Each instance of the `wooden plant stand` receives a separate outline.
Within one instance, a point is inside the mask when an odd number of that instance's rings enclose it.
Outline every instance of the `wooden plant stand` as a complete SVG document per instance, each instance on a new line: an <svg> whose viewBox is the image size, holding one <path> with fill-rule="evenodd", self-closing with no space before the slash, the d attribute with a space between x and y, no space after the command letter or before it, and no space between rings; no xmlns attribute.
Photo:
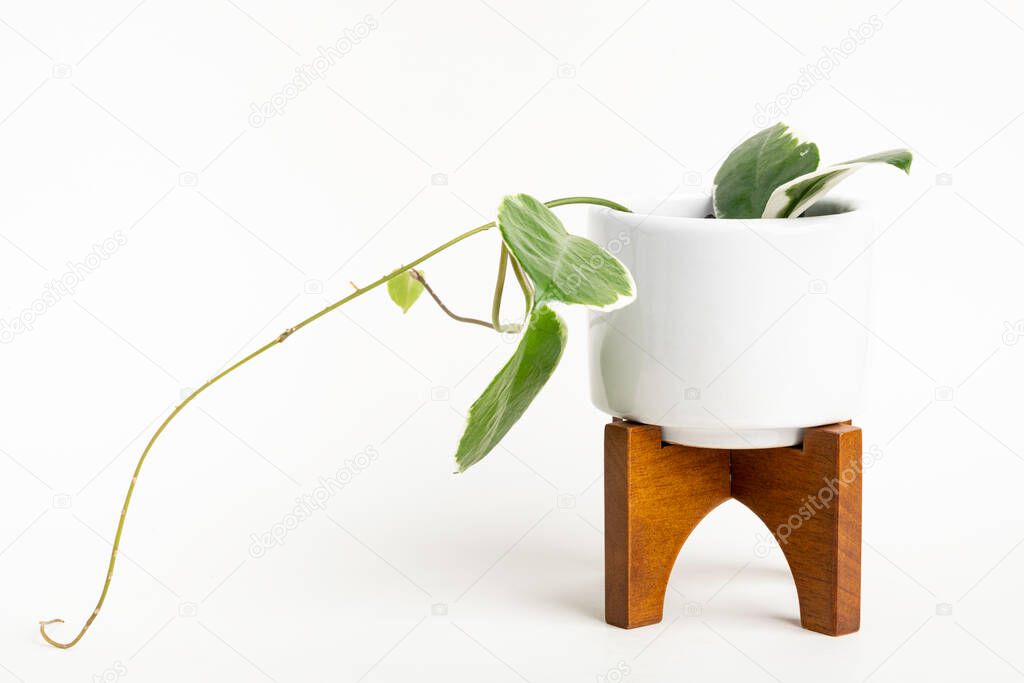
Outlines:
<svg viewBox="0 0 1024 683"><path fill-rule="evenodd" d="M631 628L660 623L669 576L682 545L699 522L720 503L734 497L755 513L775 536L786 557L797 587L802 627L833 636L857 632L860 620L862 449L861 430L848 422L807 429L802 446L749 450L710 449L666 444L661 441L661 427L616 420L605 427L605 560L606 622L617 627Z"/></svg>

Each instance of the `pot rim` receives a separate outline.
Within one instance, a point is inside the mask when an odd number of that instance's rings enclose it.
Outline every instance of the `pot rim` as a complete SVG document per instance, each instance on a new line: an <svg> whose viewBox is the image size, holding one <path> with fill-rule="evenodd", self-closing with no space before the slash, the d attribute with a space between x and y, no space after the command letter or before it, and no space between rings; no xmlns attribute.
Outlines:
<svg viewBox="0 0 1024 683"><path fill-rule="evenodd" d="M776 233L799 233L820 231L824 228L840 229L862 222L865 212L860 203L842 196L829 196L808 209L816 213L795 218L776 218L722 219L705 217L711 210L711 196L704 194L690 193L673 196L667 199L635 198L624 206L637 206L641 209L633 213L600 206L592 206L589 210L592 218L610 219L637 229L653 232L674 232L679 231L729 233L754 230Z"/></svg>

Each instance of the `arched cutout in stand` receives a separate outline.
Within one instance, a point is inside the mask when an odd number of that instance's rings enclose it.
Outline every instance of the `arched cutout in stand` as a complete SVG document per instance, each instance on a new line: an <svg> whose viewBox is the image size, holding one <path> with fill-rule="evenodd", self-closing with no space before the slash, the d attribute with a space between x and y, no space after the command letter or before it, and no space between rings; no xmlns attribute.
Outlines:
<svg viewBox="0 0 1024 683"><path fill-rule="evenodd" d="M670 573L683 543L700 521L721 503L733 497L748 507L765 523L783 549L795 581L803 628L830 635L842 635L858 631L860 616L860 587L862 454L861 430L847 422L805 430L803 446L746 450L711 449L662 444L660 427L615 420L605 430L605 560L606 622L626 629L660 622Z"/></svg>

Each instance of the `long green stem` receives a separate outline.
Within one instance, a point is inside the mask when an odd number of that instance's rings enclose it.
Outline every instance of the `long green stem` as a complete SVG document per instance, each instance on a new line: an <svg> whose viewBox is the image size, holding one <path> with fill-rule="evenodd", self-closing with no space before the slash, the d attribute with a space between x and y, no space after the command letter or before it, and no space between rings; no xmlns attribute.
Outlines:
<svg viewBox="0 0 1024 683"><path fill-rule="evenodd" d="M288 339L291 335L343 305L375 289L404 272L417 266L445 250L472 236L496 226L493 221L472 229L457 236L406 265L394 270L368 285L357 289L347 296L331 304L284 331L278 336L217 374L187 396L164 420L148 441L138 461L125 496L110 555L106 577L96 606L77 635L70 641L63 643L54 640L47 635L46 626L55 623L63 623L63 619L55 619L38 622L42 638L52 646L63 649L70 648L80 641L98 616L108 593L118 553L126 517L139 474L146 459L156 441L170 423L184 408L209 387L245 364ZM567 197L546 203L550 208L571 204L592 204L628 211L625 207L605 199L590 197Z"/></svg>
<svg viewBox="0 0 1024 683"><path fill-rule="evenodd" d="M630 209L616 202L598 197L582 196L573 196L549 201L544 204L549 208L555 208L561 206L576 204L584 204L602 206L624 212L631 213Z"/></svg>
<svg viewBox="0 0 1024 683"><path fill-rule="evenodd" d="M510 257L513 271L519 284L523 294L525 302L526 315L529 316L533 306L534 298L534 290L532 285L527 277L518 261L515 257Z"/></svg>
<svg viewBox="0 0 1024 683"><path fill-rule="evenodd" d="M507 246L502 242L500 247L499 262L496 283L493 296L491 316L493 328L501 332L505 331L502 326L500 320L500 313L509 257Z"/></svg>

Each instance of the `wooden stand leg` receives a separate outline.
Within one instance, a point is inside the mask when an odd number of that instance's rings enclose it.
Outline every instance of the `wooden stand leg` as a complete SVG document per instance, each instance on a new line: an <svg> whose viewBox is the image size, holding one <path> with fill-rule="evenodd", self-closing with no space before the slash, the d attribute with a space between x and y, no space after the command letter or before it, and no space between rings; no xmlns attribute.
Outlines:
<svg viewBox="0 0 1024 683"><path fill-rule="evenodd" d="M605 430L605 531L606 621L615 626L630 628L661 622L668 579L681 546L694 528L711 510L729 498L729 451L662 445L660 427L614 421Z"/></svg>
<svg viewBox="0 0 1024 683"><path fill-rule="evenodd" d="M861 431L847 423L807 429L802 447L750 450L706 449L662 444L660 427L616 421L605 428L605 532L606 620L610 624L628 629L660 622L668 580L681 546L698 523L713 509L732 496L747 506L767 525L784 551L796 584L803 628L831 635L849 634L859 629L861 524Z"/></svg>
<svg viewBox="0 0 1024 683"><path fill-rule="evenodd" d="M732 495L758 515L777 539L787 559L797 587L802 627L830 635L841 635L858 631L860 619L861 486L861 430L846 423L806 430L802 449L788 448L732 452Z"/></svg>

